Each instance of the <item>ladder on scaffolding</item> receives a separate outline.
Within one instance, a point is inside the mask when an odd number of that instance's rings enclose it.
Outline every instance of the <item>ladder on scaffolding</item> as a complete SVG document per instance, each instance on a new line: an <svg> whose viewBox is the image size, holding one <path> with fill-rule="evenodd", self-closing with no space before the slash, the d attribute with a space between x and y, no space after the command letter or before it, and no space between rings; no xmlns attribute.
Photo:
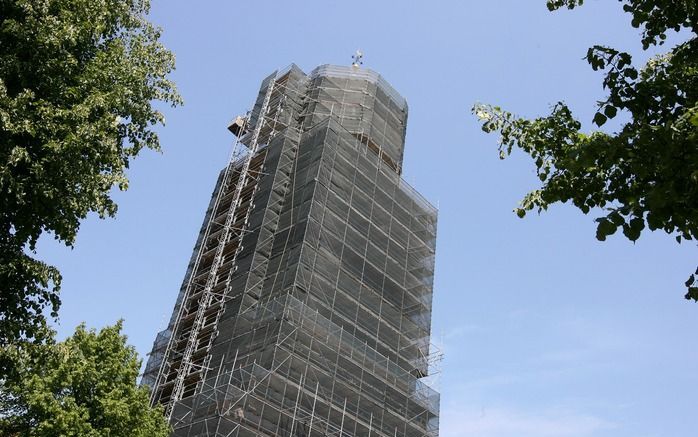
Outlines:
<svg viewBox="0 0 698 437"><path fill-rule="evenodd" d="M259 150L259 141L271 97L275 87L276 76L272 75L270 79L250 140L246 145L248 149L247 154L243 159L234 193L218 243L215 254L198 306L192 327L184 350L171 393L165 407L165 414L169 421L172 416L174 406L177 401L181 400L185 390L185 380L196 364L192 362L192 356L199 346L199 333L205 324L207 310L213 305L220 303L214 324L216 324L224 308L220 298L216 301L217 295L214 291L218 278L219 270L225 258L224 250L235 230L238 234L239 240L230 263L231 273L236 267L236 260L242 249L242 240L244 229L234 229L235 220L243 191L248 182L251 162ZM166 373L169 372L168 361L172 361L178 330L188 298L193 293L194 281L210 229L210 222L216 218L212 216L210 220L185 290L184 296L181 302L175 325L176 328L171 337L156 382L151 401L155 403L155 396L161 384L165 382ZM231 182L237 167L237 153L241 142L240 135L237 140L232 154L225 171L221 185L213 209L213 215L217 211L227 187ZM251 198L244 215L243 228L247 225L253 206ZM209 340L208 349L212 345L213 335ZM229 278L224 291L226 292L229 285Z"/></svg>

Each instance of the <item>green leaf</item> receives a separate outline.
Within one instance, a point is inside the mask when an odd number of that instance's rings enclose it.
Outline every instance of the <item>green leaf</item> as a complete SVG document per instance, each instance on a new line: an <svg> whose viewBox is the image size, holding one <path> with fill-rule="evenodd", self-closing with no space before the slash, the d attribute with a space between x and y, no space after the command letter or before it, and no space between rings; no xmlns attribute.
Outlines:
<svg viewBox="0 0 698 437"><path fill-rule="evenodd" d="M607 120L607 117L601 113L599 112L597 112L594 117L593 120L593 121L596 125L600 127L604 125Z"/></svg>
<svg viewBox="0 0 698 437"><path fill-rule="evenodd" d="M596 238L600 241L605 241L607 236L614 234L616 231L618 226L613 223L609 220L605 218L597 219L598 222L596 234Z"/></svg>
<svg viewBox="0 0 698 437"><path fill-rule="evenodd" d="M635 241L639 238L641 233L645 226L645 223L643 219L638 217L634 217L628 224L623 225L623 232L626 237L631 241Z"/></svg>
<svg viewBox="0 0 698 437"><path fill-rule="evenodd" d="M698 126L698 111L694 111L693 115L690 117L690 121L694 126Z"/></svg>
<svg viewBox="0 0 698 437"><path fill-rule="evenodd" d="M611 105L606 105L604 108L604 112L605 116L611 119L615 117L617 113L617 108Z"/></svg>
<svg viewBox="0 0 698 437"><path fill-rule="evenodd" d="M606 217L616 226L622 226L625 222L625 220L618 210L616 210L612 212Z"/></svg>

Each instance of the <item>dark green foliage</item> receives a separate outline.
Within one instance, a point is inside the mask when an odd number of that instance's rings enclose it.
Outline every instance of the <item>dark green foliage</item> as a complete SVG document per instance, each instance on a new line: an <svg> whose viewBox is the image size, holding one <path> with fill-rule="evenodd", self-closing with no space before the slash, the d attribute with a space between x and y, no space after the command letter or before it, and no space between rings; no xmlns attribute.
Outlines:
<svg viewBox="0 0 698 437"><path fill-rule="evenodd" d="M120 321L116 326L104 328L99 333L80 325L73 336L60 343L53 343L51 331L43 334L48 343L40 345L28 343L21 346L15 344L3 349L0 353L15 364L7 379L0 381L0 436L48 437L63 436L88 437L168 437L170 429L160 407L151 408L149 404L149 392L147 388L138 386L136 382L140 366L140 361L134 349L126 344L126 338L120 333L122 325Z"/></svg>
<svg viewBox="0 0 698 437"><path fill-rule="evenodd" d="M159 150L158 138L151 127L164 121L162 114L151 105L156 100L178 105L180 99L173 85L166 77L174 66L174 56L159 43L160 31L145 20L149 7L148 0L1 0L0 5L0 263L0 346L22 339L36 338L46 323L42 312L47 305L55 317L60 303L58 295L60 276L57 270L32 258L38 238L46 232L68 245L73 244L81 220L93 211L101 217L114 216L117 207L109 196L112 188L127 189L125 171L131 159L144 148Z"/></svg>
<svg viewBox="0 0 698 437"><path fill-rule="evenodd" d="M633 67L631 55L605 46L594 46L588 50L586 59L593 69L605 71L603 85L609 96L601 102L592 122L600 127L621 112L628 114L630 120L616 133L610 134L598 131L587 134L580 132L581 126L564 103L557 103L549 116L531 120L517 117L499 108L488 105L476 105L473 110L483 123L484 132L500 132L500 156L504 159L516 146L534 158L542 187L526 195L516 212L521 218L531 209L544 210L551 203L570 201L585 214L598 207L606 214L598 219L597 238L602 241L620 229L631 242L637 240L645 228L664 231L675 236L678 241L696 239L698 235L698 45L695 26L698 18L695 1L678 1L620 0L625 10L633 15L632 26L642 27L642 40L644 47L663 44L668 31L686 29L692 31L693 37L674 47L666 54L652 58L643 68ZM582 0L548 1L548 8L552 10L565 6L571 9L582 4ZM688 291L685 298L698 300L698 282L694 275L686 283Z"/></svg>
<svg viewBox="0 0 698 437"><path fill-rule="evenodd" d="M668 31L678 31L685 27L695 33L698 20L698 3L694 0L617 0L623 4L623 10L632 15L631 25L636 28L643 27L642 43L645 50L651 45L663 44ZM563 7L572 9L583 4L584 0L548 0L547 5L549 10L553 11Z"/></svg>

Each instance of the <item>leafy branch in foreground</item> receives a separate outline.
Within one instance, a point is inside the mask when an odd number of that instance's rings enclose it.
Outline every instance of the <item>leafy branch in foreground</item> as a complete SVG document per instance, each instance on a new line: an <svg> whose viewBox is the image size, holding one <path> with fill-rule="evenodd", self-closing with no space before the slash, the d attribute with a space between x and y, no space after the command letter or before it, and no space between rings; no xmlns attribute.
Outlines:
<svg viewBox="0 0 698 437"><path fill-rule="evenodd" d="M126 338L121 334L122 322L118 322L115 326L105 328L98 332L86 329L84 325L79 326L73 336L59 343L53 341L54 332L45 332L43 336L48 339L46 344L14 344L0 350L0 355L13 362L12 370L6 378L0 379L0 435L7 436L48 437L56 436L167 437L170 433L170 428L160 406L150 408L148 388L136 384L141 362L132 346L126 346Z"/></svg>
<svg viewBox="0 0 698 437"><path fill-rule="evenodd" d="M694 1L679 1L619 0L633 17L632 26L643 26L642 42L644 47L663 44L668 30L690 29L695 36L673 48L667 53L653 58L640 70L632 65L632 55L608 47L596 45L588 50L586 59L593 69L605 71L603 87L608 90L608 97L600 103L592 122L600 127L623 111L630 118L617 133L611 134L599 131L586 134L581 132L581 124L563 102L555 103L549 116L532 119L521 118L496 106L477 104L472 111L481 121L484 132L498 132L500 136L499 150L502 160L517 147L531 156L535 163L542 187L525 196L516 212L519 217L534 209L540 212L555 202L571 202L585 214L598 207L606 214L596 219L598 223L596 237L602 241L620 229L631 242L637 240L644 229L661 230L674 236L678 242L696 239L698 234L698 42L695 37L696 9ZM698 301L698 271L686 281L686 298ZM548 7L552 10L565 6L571 8L583 4L581 0L548 1Z"/></svg>
<svg viewBox="0 0 698 437"><path fill-rule="evenodd" d="M47 307L55 318L59 305L60 275L57 270L33 258L39 236L47 232L72 247L81 221L92 211L103 217L113 216L118 208L110 196L111 188L126 189L129 184L124 171L143 148L159 150L158 137L151 127L164 122L163 114L153 107L152 101L181 103L173 83L166 78L174 67L174 56L159 43L160 31L145 19L149 9L149 0L9 0L0 3L0 163L0 348L15 341L38 340L46 323L44 316ZM5 364L0 362L0 376Z"/></svg>

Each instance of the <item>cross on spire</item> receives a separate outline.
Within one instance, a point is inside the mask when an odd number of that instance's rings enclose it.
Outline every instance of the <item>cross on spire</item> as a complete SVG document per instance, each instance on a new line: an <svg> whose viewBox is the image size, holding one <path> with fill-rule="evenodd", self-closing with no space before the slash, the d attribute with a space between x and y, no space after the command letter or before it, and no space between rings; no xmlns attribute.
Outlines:
<svg viewBox="0 0 698 437"><path fill-rule="evenodd" d="M362 59L363 57L363 53L359 50L357 50L353 56L352 54L352 66L357 68L361 66L363 63Z"/></svg>

